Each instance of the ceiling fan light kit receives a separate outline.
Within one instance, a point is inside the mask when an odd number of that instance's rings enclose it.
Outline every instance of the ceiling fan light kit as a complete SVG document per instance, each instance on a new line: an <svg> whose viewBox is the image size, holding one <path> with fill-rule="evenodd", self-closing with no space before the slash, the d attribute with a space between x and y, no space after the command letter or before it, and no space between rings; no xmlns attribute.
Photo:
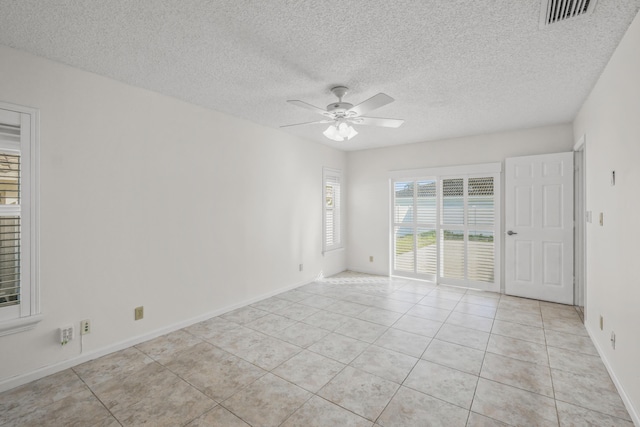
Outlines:
<svg viewBox="0 0 640 427"><path fill-rule="evenodd" d="M288 100L289 103L315 112L324 116L324 120L281 126L282 127L287 127L312 124L321 124L332 123L323 133L328 138L335 141L339 141L350 140L359 133L353 128L352 124L378 126L396 128L403 124L404 120L383 118L367 117L362 115L368 112L388 104L395 100L384 93L380 93L355 106L347 102L343 102L343 98L348 92L348 88L344 86L337 86L331 89L332 93L338 98L338 102L328 104L325 110L299 100Z"/></svg>
<svg viewBox="0 0 640 427"><path fill-rule="evenodd" d="M348 141L359 133L356 130L345 122L342 122L338 124L333 124L328 127L323 133L326 137L332 140L340 142L345 140L345 137Z"/></svg>

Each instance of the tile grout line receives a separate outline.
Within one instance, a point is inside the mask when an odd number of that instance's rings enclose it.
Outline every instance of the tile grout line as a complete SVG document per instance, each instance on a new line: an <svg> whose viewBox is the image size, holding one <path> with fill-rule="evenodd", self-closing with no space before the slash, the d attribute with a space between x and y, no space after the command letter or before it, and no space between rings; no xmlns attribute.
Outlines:
<svg viewBox="0 0 640 427"><path fill-rule="evenodd" d="M554 381L551 366L551 362L549 352L549 347L547 341L547 336L545 324L544 317L542 313L542 309L540 309L540 314L542 321L542 326L545 342L545 349L547 357L547 360L549 364L549 375L550 377L555 409L556 411L556 418L558 426L562 425L561 424L560 419L560 412L558 409L558 401L556 397L556 394Z"/></svg>
<svg viewBox="0 0 640 427"><path fill-rule="evenodd" d="M481 376L482 370L484 366L484 362L486 357L488 345L495 322L495 317L493 318L491 328L489 332L489 337L486 344L484 352L483 351L482 361L480 365L480 369L477 376L476 384L474 388L473 396L472 397L466 424L468 424L470 419L474 401L475 401L476 397L477 390ZM498 300L498 306L500 301ZM497 313L497 308L496 311Z"/></svg>
<svg viewBox="0 0 640 427"><path fill-rule="evenodd" d="M91 393L100 403L109 413L114 420L121 426L123 425L120 421L106 405L96 394L94 391L85 381L75 370L73 367L71 369L74 373L83 383Z"/></svg>
<svg viewBox="0 0 640 427"><path fill-rule="evenodd" d="M369 343L356 338L351 337L341 334L334 329L328 333L335 333L367 344L369 345L356 355L349 363L344 363L321 354L317 353L307 347L307 350L319 355L319 356L326 357L330 359L343 364L344 365L339 372L338 372L319 389L314 393L312 393L312 397L310 397L307 401L311 399L314 395L330 403L338 406L345 410L346 410L363 419L368 420L368 419L359 414L356 413L347 408L344 407L335 402L326 399L319 394L329 383L339 375L346 370L347 366L353 369L361 370L357 368L350 365L351 364L375 343ZM284 424L284 422L292 416L299 408L287 417L280 425ZM392 327L388 326L383 333L378 336L378 338L388 331ZM383 378L365 371L362 371L370 375L373 375L379 378L387 380ZM357 317L346 316L351 318L363 321L367 321L366 320L355 318ZM396 394L400 387L400 385L394 394ZM387 405L391 402L391 398L387 404ZM379 417L379 415L374 422L375 423ZM336 329L341 326L340 324ZM343 298L341 301L345 301ZM358 302L354 304L359 304ZM372 305L368 307L373 307ZM363 311L367 310L365 308ZM381 326L386 326L385 324ZM371 323L376 323L372 322L368 322ZM385 411L384 410L380 414ZM363 305L365 304L360 304ZM329 310L324 310L327 311ZM377 342L377 337L376 340ZM273 374L276 375L278 374Z"/></svg>
<svg viewBox="0 0 640 427"><path fill-rule="evenodd" d="M422 358L422 357L434 338L431 339L421 354L417 359L415 364L407 374L385 406L377 417L374 421L375 426L382 415L391 403L397 394L404 385L404 382L409 378L411 374ZM405 316L413 308L419 304L418 300L409 310L405 311L405 312L401 318ZM432 289L429 293L419 300L421 301L428 296L434 291ZM387 330L391 329L391 327L397 323L401 319L399 319L391 325ZM441 325L438 329L438 332L444 323L443 321Z"/></svg>
<svg viewBox="0 0 640 427"><path fill-rule="evenodd" d="M294 414L303 406L310 400L315 396L316 396L326 401L326 399L318 394L323 388L337 376L347 368L351 364L345 364L342 362L331 358L321 354L315 352L307 347L308 348L301 347L301 351L295 354L272 369L267 371L267 373L270 373L278 378L283 380L296 387L300 388L305 391L307 391L311 396L303 403L286 417L279 425L281 425ZM312 392L292 382L285 378L284 378L273 372L277 368L305 350L307 350L322 357L326 357L331 360L335 360L335 361L344 365L339 372L338 372L322 387L316 392ZM362 416L352 411L337 404L338 403L327 401L338 406L364 419ZM358 358L363 352L373 344L367 342L368 346L353 359L354 360ZM252 384L259 379L259 378L253 382L240 390L234 394L234 395L247 388ZM237 414L234 413L236 416L249 424L249 421L242 418ZM220 402L221 406L233 413L229 408L227 408ZM333 330L329 331L329 333L335 333L343 335ZM325 309L317 309L324 311L333 313ZM279 339L272 336L268 334L266 334L275 339ZM265 377L266 373L260 377L260 378ZM354 339L356 338L344 336L348 338ZM302 323L304 322L298 321L295 323ZM233 395L227 398L226 400L232 397ZM355 339L357 340L363 342L365 341ZM259 368L264 369L256 365ZM240 357L239 355L235 357ZM249 363L253 363L248 361L247 361ZM352 367L354 369L358 369L353 367Z"/></svg>
<svg viewBox="0 0 640 427"><path fill-rule="evenodd" d="M442 401L446 403L451 404L451 402L448 402L442 399L420 391L408 386L404 385L404 384L421 360L425 360L422 357L429 347L435 338L435 335L431 340L414 365L405 377L391 398L387 403L374 422L374 424L376 423L393 400L401 388L404 387L422 394L424 394L432 398ZM444 320L436 333L436 335L446 322L446 321L453 311L453 308ZM433 291L432 290L419 301L429 296ZM469 415L470 409L461 408L467 410L467 422ZM412 308L419 304L417 301ZM410 308L405 314L406 315L411 310ZM454 307L459 303L459 300ZM460 406L453 404L456 406L460 407Z"/></svg>
<svg viewBox="0 0 640 427"><path fill-rule="evenodd" d="M332 380L343 372L347 367L351 367L353 369L359 370L368 374L384 380L389 381L388 379L380 377L379 375L373 374L366 371L364 371L353 366L351 366L351 362L352 363L359 357L368 349L372 346L376 344L374 343L383 335L392 328L393 325L399 321L399 319L390 326L383 325L381 326L386 326L386 328L384 332L379 335L373 343L369 343L355 338L344 335L348 338L356 339L356 340L367 343L369 345L364 349L355 357L347 364L342 368L340 372L339 372L320 389L319 388L318 393L329 384ZM375 420L373 420L374 424L378 421L379 417L384 413L384 411L388 406L391 402L402 386L402 384L410 374L417 364L421 359L417 358L416 362L413 367L405 377L405 378L402 383L398 384L398 387L385 406ZM414 303L413 303L412 307L404 312L405 313L400 313L402 314L401 318L405 315L407 315L407 312L418 304L418 302ZM345 408L338 404L330 401L330 403L336 404L337 405L355 414L354 412L349 410L350 409ZM333 332L341 335L343 335L338 332L335 331L335 330L331 332ZM324 399L323 397L318 394L315 394L319 397ZM356 415L362 417L360 418L367 419L358 414L357 413ZM377 307L381 309L381 310L385 310L383 308ZM375 307L370 305L369 307ZM308 350L312 352L314 351L312 350ZM357 319L358 318L352 317L353 318ZM424 297L420 299L422 300ZM363 319L359 319L357 320L361 320ZM375 322L371 322L369 323L373 323ZM343 362L337 361L341 363ZM350 317L352 316L347 316ZM400 353L403 354L405 353ZM334 360L336 359L331 359ZM395 381L390 381L393 382Z"/></svg>

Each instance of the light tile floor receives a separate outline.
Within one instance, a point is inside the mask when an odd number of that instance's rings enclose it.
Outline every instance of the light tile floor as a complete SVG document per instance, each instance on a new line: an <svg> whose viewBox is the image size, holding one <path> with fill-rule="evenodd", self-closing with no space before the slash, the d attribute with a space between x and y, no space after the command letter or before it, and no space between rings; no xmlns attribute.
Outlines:
<svg viewBox="0 0 640 427"><path fill-rule="evenodd" d="M477 291L433 285L423 282L346 272L279 295L0 394L0 426L122 426L146 424L156 426L507 426L553 426L564 425L633 426L626 409L573 307Z"/></svg>

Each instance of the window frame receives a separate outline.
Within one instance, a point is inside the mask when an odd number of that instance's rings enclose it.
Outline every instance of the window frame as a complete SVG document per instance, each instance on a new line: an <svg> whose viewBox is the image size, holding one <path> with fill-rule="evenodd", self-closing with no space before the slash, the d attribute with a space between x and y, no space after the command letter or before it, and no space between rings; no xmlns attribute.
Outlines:
<svg viewBox="0 0 640 427"><path fill-rule="evenodd" d="M39 199L39 110L32 108L8 103L0 102L0 110L7 110L6 118L14 113L18 114L21 128L21 142L16 144L10 142L0 143L0 147L7 152L19 152L21 159L21 198L20 202L21 238L20 303L16 305L0 308L0 336L11 334L32 329L42 320L40 294L39 233L40 224Z"/></svg>
<svg viewBox="0 0 640 427"><path fill-rule="evenodd" d="M342 216L342 204L343 186L342 171L338 169L323 167L322 184L322 252L324 254L331 251L338 250L343 248ZM333 206L330 210L327 205L327 184L329 177L338 182L338 193L337 198L334 192L333 202ZM327 242L327 226L329 225L327 222L328 216L327 214L329 210L333 211L332 217L334 220L332 225L334 238L337 230L338 234L338 241L330 245Z"/></svg>

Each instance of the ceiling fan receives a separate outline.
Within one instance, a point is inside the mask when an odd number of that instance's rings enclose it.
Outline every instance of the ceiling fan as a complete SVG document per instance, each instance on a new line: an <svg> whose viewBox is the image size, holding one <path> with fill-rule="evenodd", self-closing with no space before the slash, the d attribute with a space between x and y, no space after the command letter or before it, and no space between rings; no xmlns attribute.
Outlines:
<svg viewBox="0 0 640 427"><path fill-rule="evenodd" d="M325 117L324 120L281 126L282 128L296 126L314 124L325 124L329 123L330 125L323 133L326 137L335 141L344 141L345 138L349 140L359 133L351 126L352 124L378 126L396 128L402 125L404 120L396 119L369 117L364 116L364 114L388 104L395 100L384 93L379 93L355 106L351 103L343 102L343 98L348 92L348 88L343 86L338 86L331 89L331 92L338 98L338 102L335 102L328 105L325 110L299 100L287 100L288 103L313 111Z"/></svg>

